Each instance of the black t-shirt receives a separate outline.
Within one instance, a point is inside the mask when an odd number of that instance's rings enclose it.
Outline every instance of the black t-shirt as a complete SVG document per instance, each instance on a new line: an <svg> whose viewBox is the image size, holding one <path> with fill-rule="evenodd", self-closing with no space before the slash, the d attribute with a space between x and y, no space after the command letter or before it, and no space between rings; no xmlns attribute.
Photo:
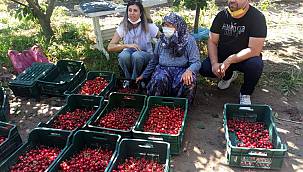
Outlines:
<svg viewBox="0 0 303 172"><path fill-rule="evenodd" d="M237 53L243 49L248 48L249 37L265 38L267 34L267 30L266 21L264 15L258 10L251 5L246 14L242 17L238 19L232 18L227 9L220 11L213 21L210 31L214 33L220 34L219 38L218 49L218 55L219 61L223 61L229 56L233 54Z"/></svg>

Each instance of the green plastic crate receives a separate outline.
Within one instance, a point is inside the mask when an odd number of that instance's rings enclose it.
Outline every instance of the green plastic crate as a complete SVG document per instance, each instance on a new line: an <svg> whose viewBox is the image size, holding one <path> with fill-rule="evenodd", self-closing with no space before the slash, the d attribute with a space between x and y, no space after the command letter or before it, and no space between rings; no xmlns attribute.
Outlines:
<svg viewBox="0 0 303 172"><path fill-rule="evenodd" d="M102 111L98 112L98 114L96 115L89 121L87 126L90 130L107 132L112 133L119 134L123 137L132 137L132 130L135 126L139 120L144 110L145 105L146 97L145 95L134 94L130 94L118 93L114 92L110 94L108 103ZM115 108L119 108L118 107L132 108L136 108L140 113L137 121L133 127L131 129L127 130L123 130L108 128L96 126L94 123L111 111Z"/></svg>
<svg viewBox="0 0 303 172"><path fill-rule="evenodd" d="M3 122L0 121L0 135L6 137L6 140L1 144L0 145L0 164L11 154L22 145L22 141L17 129L17 128L15 125Z"/></svg>
<svg viewBox="0 0 303 172"><path fill-rule="evenodd" d="M70 141L70 137L72 133L60 130L51 129L43 128L34 128L29 135L28 141L25 143L10 156L3 162L0 166L1 171L9 171L10 167L17 163L19 156L20 156L28 151L38 145L50 146L54 146L62 149L58 156L46 170L47 172L50 168L64 152L64 149L69 145Z"/></svg>
<svg viewBox="0 0 303 172"><path fill-rule="evenodd" d="M97 77L102 77L108 81L108 86L107 86L97 95L101 96L105 96L109 94L108 93L112 90L114 86L116 81L116 77L114 73L106 71L91 71L87 73L86 79L73 90L71 91L66 91L65 94L79 94L79 92L83 85L87 80L92 80Z"/></svg>
<svg viewBox="0 0 303 172"><path fill-rule="evenodd" d="M20 74L13 80L8 83L8 85L13 92L15 96L28 97L32 97L36 98L40 97L40 89L37 82L39 78L41 78L51 71L55 68L55 65L50 63L33 63L32 65Z"/></svg>
<svg viewBox="0 0 303 172"><path fill-rule="evenodd" d="M87 121L82 128L85 127L85 126L91 118L93 118L96 113L104 108L104 104L103 102L104 98L101 96L97 96L79 95L72 95L68 96L66 104L47 122L45 123L39 123L39 125L37 126L42 127L51 128L51 126L56 117L57 117L62 114L66 114L64 113L69 112L76 110L74 109L93 109L97 111L87 120ZM77 128L72 131L74 131L79 129L81 128Z"/></svg>
<svg viewBox="0 0 303 172"><path fill-rule="evenodd" d="M3 87L0 87L0 121L6 122L8 121L8 117L10 113L9 98L7 94L5 92Z"/></svg>
<svg viewBox="0 0 303 172"><path fill-rule="evenodd" d="M166 97L154 96L149 96L147 100L147 105L141 118L135 127L133 131L134 138L157 140L164 141L170 143L170 153L175 155L180 153L183 141L186 126L188 109L188 100L185 98ZM162 133L144 132L143 129L145 122L148 118L150 109L155 105L160 105L172 107L181 107L184 111L184 118L182 124L181 129L178 135L164 134Z"/></svg>
<svg viewBox="0 0 303 172"><path fill-rule="evenodd" d="M279 136L274 122L272 118L272 109L267 105L250 105L228 104L224 104L224 127L226 140L227 154L227 160L230 166L243 167L252 168L275 169L280 169L283 163L283 159L284 159L287 148L286 144L283 144ZM264 122L266 126L269 131L270 136L270 140L273 144L274 148L272 149L258 148L252 148L238 147L236 146L239 141L236 136L235 132L228 132L227 120L232 119L246 120L252 122ZM244 106L247 109L243 109Z"/></svg>
<svg viewBox="0 0 303 172"><path fill-rule="evenodd" d="M64 96L64 92L73 90L76 86L84 80L86 72L86 70L83 62L79 61L69 60L59 60L56 65L56 66L52 71L48 72L46 76L43 77L38 80L39 87L41 87L41 94L49 95L54 96Z"/></svg>
<svg viewBox="0 0 303 172"><path fill-rule="evenodd" d="M166 142L137 139L122 139L121 143L119 145L118 151L117 155L112 164L109 171L116 169L119 164L123 163L125 159L131 156L133 156L139 158L143 156L150 159L155 160L160 163L165 165L164 168L164 172L169 172L170 170L170 144Z"/></svg>
<svg viewBox="0 0 303 172"><path fill-rule="evenodd" d="M100 147L109 149L113 151L113 154L108 166L105 171L105 172L109 171L109 168L112 162L116 156L118 147L118 143L120 142L121 136L115 134L111 134L93 131L83 130L78 130L74 135L71 145L67 147L63 154L59 157L55 164L51 167L50 172L54 172L58 171L60 167L60 163L65 160L67 160L75 154L87 147Z"/></svg>

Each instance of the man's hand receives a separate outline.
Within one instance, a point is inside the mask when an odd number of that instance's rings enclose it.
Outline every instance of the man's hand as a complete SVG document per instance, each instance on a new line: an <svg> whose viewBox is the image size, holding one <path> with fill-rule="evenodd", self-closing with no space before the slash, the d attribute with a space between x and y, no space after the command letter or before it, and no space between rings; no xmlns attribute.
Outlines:
<svg viewBox="0 0 303 172"><path fill-rule="evenodd" d="M136 78L136 83L137 83L143 79L143 76L142 75Z"/></svg>
<svg viewBox="0 0 303 172"><path fill-rule="evenodd" d="M225 73L229 67L231 65L234 58L235 54L231 55L220 65L220 72L223 76L222 77L226 76L225 75Z"/></svg>
<svg viewBox="0 0 303 172"><path fill-rule="evenodd" d="M183 80L183 84L187 85L191 85L191 84L193 81L192 71L188 69L182 74L181 79L182 82Z"/></svg>
<svg viewBox="0 0 303 172"><path fill-rule="evenodd" d="M141 51L140 47L136 44L126 44L126 46L125 44L126 48L132 48L136 50L137 51Z"/></svg>
<svg viewBox="0 0 303 172"><path fill-rule="evenodd" d="M216 63L212 65L212 70L213 74L217 76L218 78L222 78L223 77L221 73L221 68L220 70L221 63Z"/></svg>

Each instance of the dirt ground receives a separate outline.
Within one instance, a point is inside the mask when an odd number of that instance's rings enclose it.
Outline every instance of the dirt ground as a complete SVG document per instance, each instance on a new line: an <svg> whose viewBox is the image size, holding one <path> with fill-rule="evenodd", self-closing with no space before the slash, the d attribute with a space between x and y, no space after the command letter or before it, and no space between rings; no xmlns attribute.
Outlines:
<svg viewBox="0 0 303 172"><path fill-rule="evenodd" d="M236 171L262 171L264 170L233 168L229 167L226 162L225 150L226 150L223 126L223 107L225 103L238 103L239 92L241 80L239 79L228 89L223 91L217 89L216 85L199 85L197 91L195 101L189 112L189 118L184 141L182 153L180 155L172 157L172 171L181 172L210 171L223 171L227 172ZM267 12L265 12L268 24L268 36L263 55L265 64L264 72L280 72L296 67L297 62L302 62L303 52L303 2L299 1L292 3L282 3L279 8L272 8ZM303 171L303 127L302 123L303 119L303 88L301 87L295 95L284 96L278 89L269 86L264 82L260 82L252 97L253 103L264 104L270 105L274 111L278 114L279 119L275 119L278 130L283 142L288 145L288 149L281 172ZM64 103L64 98L47 98L37 101L33 99L17 98L11 92L10 97L11 114L8 119L17 125L23 141L27 139L28 133L40 122L46 122L53 114L57 112ZM285 120L292 120L300 122L300 124L293 123Z"/></svg>

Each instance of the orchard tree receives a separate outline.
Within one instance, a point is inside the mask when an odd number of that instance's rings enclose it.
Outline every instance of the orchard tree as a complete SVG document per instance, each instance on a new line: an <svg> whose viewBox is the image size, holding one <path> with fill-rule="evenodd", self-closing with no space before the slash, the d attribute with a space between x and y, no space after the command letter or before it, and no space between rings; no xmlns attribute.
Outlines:
<svg viewBox="0 0 303 172"><path fill-rule="evenodd" d="M190 9L192 10L196 10L194 25L194 33L197 33L198 31L199 20L200 14L201 9L202 9L207 6L207 1L209 0L175 0L174 2L174 6L175 4L176 6L180 5L181 1L184 1L184 5L185 7Z"/></svg>
<svg viewBox="0 0 303 172"><path fill-rule="evenodd" d="M24 13L32 14L34 18L36 18L38 21L42 29L43 34L46 38L48 41L54 34L54 33L51 26L51 20L50 20L55 7L55 4L56 0L48 0L45 2L45 6L42 5L43 2L42 1L34 0L11 0L14 2L20 5L20 10Z"/></svg>

